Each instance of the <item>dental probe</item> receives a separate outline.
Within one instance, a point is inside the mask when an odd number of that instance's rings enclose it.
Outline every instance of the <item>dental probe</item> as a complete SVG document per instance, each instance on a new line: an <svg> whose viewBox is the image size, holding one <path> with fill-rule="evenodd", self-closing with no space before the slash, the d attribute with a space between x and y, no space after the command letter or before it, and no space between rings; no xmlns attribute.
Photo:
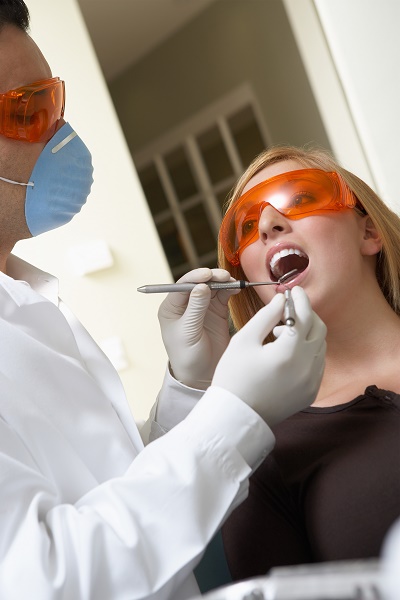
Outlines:
<svg viewBox="0 0 400 600"><path fill-rule="evenodd" d="M275 282L249 282L244 280L240 280L232 282L219 282L215 281L199 282L200 283L204 283L209 286L211 290L234 289L242 289L255 286L266 285L277 285L282 284L294 276L294 275L297 270L292 270ZM180 292L190 292L199 283L185 282L186 283L163 284L145 285L137 288L137 291L144 293L157 293Z"/></svg>
<svg viewBox="0 0 400 600"><path fill-rule="evenodd" d="M294 304L291 292L289 288L287 288L284 293L285 297L284 312L284 321L285 325L292 327L295 323L295 311Z"/></svg>

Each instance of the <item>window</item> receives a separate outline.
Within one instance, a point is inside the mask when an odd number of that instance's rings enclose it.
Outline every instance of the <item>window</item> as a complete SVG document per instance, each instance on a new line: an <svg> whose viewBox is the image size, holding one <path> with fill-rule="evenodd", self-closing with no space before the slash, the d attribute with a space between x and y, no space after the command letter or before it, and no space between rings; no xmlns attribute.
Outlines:
<svg viewBox="0 0 400 600"><path fill-rule="evenodd" d="M223 212L223 206L235 182L255 156L267 146L267 136L253 94L246 86L207 109L151 145L134 157L140 180L163 247L175 281L188 270L202 266L215 267L217 263L217 236Z"/></svg>

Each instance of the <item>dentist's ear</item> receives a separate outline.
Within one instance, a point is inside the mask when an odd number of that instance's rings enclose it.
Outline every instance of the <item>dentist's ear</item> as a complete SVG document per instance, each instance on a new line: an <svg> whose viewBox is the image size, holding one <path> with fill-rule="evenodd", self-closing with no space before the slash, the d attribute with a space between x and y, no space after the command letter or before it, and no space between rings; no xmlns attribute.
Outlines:
<svg viewBox="0 0 400 600"><path fill-rule="evenodd" d="M361 223L362 230L361 251L363 255L367 256L371 256L379 253L382 248L382 240L380 235L377 229L370 216L366 215L363 219Z"/></svg>

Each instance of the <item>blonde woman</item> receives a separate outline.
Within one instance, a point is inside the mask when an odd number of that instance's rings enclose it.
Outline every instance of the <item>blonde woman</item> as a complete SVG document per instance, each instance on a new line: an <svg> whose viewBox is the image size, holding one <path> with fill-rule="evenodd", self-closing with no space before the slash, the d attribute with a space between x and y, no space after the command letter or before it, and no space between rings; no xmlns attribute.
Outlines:
<svg viewBox="0 0 400 600"><path fill-rule="evenodd" d="M297 268L297 274L287 287L301 286L306 292L315 311L327 326L327 349L325 370L318 396L311 407L300 412L273 428L276 439L275 450L252 477L248 500L234 513L224 528L223 537L229 566L234 579L265 574L272 566L379 556L385 534L400 512L400 292L400 220L363 181L343 168L324 150L277 147L266 151L255 159L235 187L221 228L219 241L220 265L235 278L255 281L276 280L284 273ZM239 329L283 287L278 285L252 288L230 298L230 310L234 324Z"/></svg>

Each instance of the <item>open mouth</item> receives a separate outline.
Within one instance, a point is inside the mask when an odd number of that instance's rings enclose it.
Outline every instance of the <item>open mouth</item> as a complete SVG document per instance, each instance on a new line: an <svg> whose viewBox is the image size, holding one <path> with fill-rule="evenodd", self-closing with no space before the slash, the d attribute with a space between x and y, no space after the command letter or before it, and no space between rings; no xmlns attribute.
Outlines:
<svg viewBox="0 0 400 600"><path fill-rule="evenodd" d="M275 253L272 257L269 263L271 280L273 281L277 281L287 273L293 270L297 270L297 274L303 272L307 267L309 263L309 257L303 252L296 248L287 248Z"/></svg>

